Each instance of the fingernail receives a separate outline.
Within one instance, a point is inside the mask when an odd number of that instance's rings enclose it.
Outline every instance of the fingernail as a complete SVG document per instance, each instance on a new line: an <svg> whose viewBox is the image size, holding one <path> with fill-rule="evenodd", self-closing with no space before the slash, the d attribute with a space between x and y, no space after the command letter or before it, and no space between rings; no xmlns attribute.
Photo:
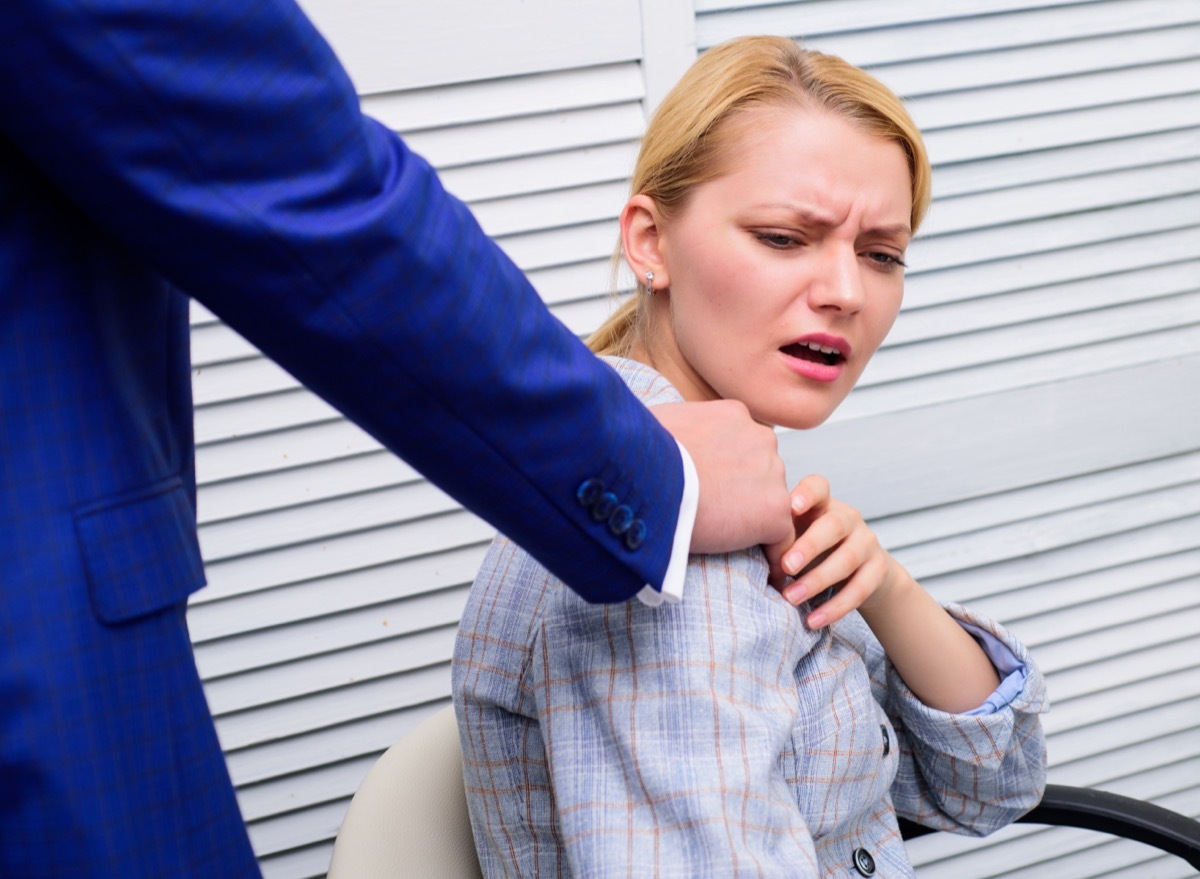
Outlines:
<svg viewBox="0 0 1200 879"><path fill-rule="evenodd" d="M822 627L826 624L827 618L825 614L819 610L810 613L805 622L809 628L814 630Z"/></svg>
<svg viewBox="0 0 1200 879"><path fill-rule="evenodd" d="M798 573L802 566L804 559L802 554L798 552L791 552L784 556L782 560L782 565L785 571L790 575L794 575Z"/></svg>
<svg viewBox="0 0 1200 879"><path fill-rule="evenodd" d="M803 510L807 502L803 495L793 495L791 499L791 508L794 513L798 513Z"/></svg>
<svg viewBox="0 0 1200 879"><path fill-rule="evenodd" d="M785 599L792 605L797 605L804 599L805 589L803 584L798 581L786 587L782 593Z"/></svg>

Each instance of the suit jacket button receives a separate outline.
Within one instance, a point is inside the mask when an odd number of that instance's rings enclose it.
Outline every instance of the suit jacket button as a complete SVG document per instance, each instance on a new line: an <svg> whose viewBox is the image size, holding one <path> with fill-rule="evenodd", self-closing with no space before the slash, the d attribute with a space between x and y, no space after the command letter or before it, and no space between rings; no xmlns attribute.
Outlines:
<svg viewBox="0 0 1200 879"><path fill-rule="evenodd" d="M608 492L603 492L595 502L591 509L591 513L594 520L599 522L608 519L618 505L618 499L615 494Z"/></svg>
<svg viewBox="0 0 1200 879"><path fill-rule="evenodd" d="M606 487L603 481L594 477L586 480L578 487L576 494L577 499L579 503L589 508L593 506L604 492Z"/></svg>
<svg viewBox="0 0 1200 879"><path fill-rule="evenodd" d="M883 740L883 756L886 757L890 752L891 745L890 744L890 738L887 726L881 723L880 727Z"/></svg>
<svg viewBox="0 0 1200 879"><path fill-rule="evenodd" d="M610 530L614 535L619 536L627 532L632 524L634 517L631 508L622 504L615 508L609 518L608 525Z"/></svg>
<svg viewBox="0 0 1200 879"><path fill-rule="evenodd" d="M861 876L866 877L872 876L875 872L876 868L874 860L871 854L864 848L860 847L854 850L852 856L854 867Z"/></svg>
<svg viewBox="0 0 1200 879"><path fill-rule="evenodd" d="M628 529L625 533L625 542L628 549L633 550L637 550L643 543L647 534L647 528L643 520L639 519L633 519Z"/></svg>

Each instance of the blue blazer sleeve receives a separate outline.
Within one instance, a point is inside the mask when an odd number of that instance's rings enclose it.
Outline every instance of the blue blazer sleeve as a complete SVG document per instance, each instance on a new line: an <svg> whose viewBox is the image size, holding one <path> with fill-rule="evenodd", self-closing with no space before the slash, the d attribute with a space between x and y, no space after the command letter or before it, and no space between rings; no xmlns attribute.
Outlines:
<svg viewBox="0 0 1200 879"><path fill-rule="evenodd" d="M394 134L361 113L352 85L330 49L293 3L279 0L13 0L0 6L0 28L7 50L0 54L0 122L3 136L119 246L198 300L297 377L465 505L494 524L590 601L622 600L663 579L682 491L682 468L674 442L616 377L549 314L522 274L482 232L464 205L445 193L432 169ZM576 499L580 485L596 478L648 526L645 542L634 550Z"/></svg>

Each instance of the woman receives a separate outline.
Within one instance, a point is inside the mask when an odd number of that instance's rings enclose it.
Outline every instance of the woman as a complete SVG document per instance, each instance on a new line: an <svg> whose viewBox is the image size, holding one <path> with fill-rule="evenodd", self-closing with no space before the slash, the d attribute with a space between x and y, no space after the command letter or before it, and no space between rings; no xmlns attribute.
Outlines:
<svg viewBox="0 0 1200 879"><path fill-rule="evenodd" d="M478 576L462 620L454 665L454 689L473 827L485 875L820 876L912 876L895 814L964 833L987 834L1036 805L1044 785L1043 681L1022 646L996 624L956 606L939 606L879 544L856 511L830 497L823 479L803 479L793 494L798 536L782 561L786 573L800 575L775 591L762 550L691 558L682 603L654 609L642 604L586 605L511 542L498 537ZM802 49L784 38L734 40L705 54L667 97L648 127L621 220L621 253L639 281L639 291L590 341L648 406L681 400L736 399L763 423L815 428L843 401L899 313L906 248L929 203L929 165L919 134L898 99L872 77L838 59ZM580 501L618 532L637 517L593 480L580 487Z"/></svg>

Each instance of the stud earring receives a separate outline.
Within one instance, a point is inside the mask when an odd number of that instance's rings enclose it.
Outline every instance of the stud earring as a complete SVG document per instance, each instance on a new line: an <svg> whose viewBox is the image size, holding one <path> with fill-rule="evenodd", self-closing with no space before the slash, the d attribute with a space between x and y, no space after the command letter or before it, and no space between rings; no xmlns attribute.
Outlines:
<svg viewBox="0 0 1200 879"><path fill-rule="evenodd" d="M654 276L653 272L647 271L645 274L646 281L645 283L647 295L653 296L655 292L653 285Z"/></svg>

